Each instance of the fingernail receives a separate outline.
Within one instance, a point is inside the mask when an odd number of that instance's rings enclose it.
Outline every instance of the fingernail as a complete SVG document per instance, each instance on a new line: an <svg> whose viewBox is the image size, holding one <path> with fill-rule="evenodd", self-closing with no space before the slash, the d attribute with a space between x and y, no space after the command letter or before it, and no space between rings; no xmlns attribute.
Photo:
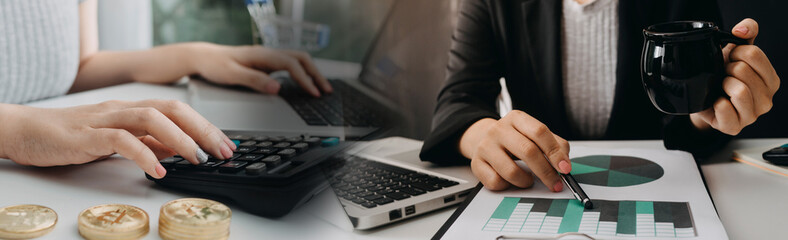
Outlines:
<svg viewBox="0 0 788 240"><path fill-rule="evenodd" d="M155 168L155 172L158 174L158 178L162 178L166 175L166 171L162 165L161 164L157 164Z"/></svg>
<svg viewBox="0 0 788 240"><path fill-rule="evenodd" d="M265 86L265 90L269 93L278 93L279 90L281 86L278 82L274 81L270 81L272 82L268 82Z"/></svg>
<svg viewBox="0 0 788 240"><path fill-rule="evenodd" d="M749 30L748 28L743 26L739 26L734 29L735 32L738 32L742 34L747 34Z"/></svg>
<svg viewBox="0 0 788 240"><path fill-rule="evenodd" d="M199 147L196 151L196 153L197 159L200 164L207 162L208 158L208 154L207 154L200 148Z"/></svg>
<svg viewBox="0 0 788 240"><path fill-rule="evenodd" d="M567 161L560 161L558 165L562 173L567 174L571 172L571 164Z"/></svg>
<svg viewBox="0 0 788 240"><path fill-rule="evenodd" d="M563 189L563 183L561 181L557 181L553 188L553 191L558 192L562 191Z"/></svg>
<svg viewBox="0 0 788 240"><path fill-rule="evenodd" d="M221 147L221 151L220 149L222 156L223 154L224 159L228 159L232 157L233 153L230 149L228 145L224 145L222 146Z"/></svg>
<svg viewBox="0 0 788 240"><path fill-rule="evenodd" d="M236 145L233 141L226 137L224 139L225 144L227 144L227 145L232 151L236 150L237 146Z"/></svg>

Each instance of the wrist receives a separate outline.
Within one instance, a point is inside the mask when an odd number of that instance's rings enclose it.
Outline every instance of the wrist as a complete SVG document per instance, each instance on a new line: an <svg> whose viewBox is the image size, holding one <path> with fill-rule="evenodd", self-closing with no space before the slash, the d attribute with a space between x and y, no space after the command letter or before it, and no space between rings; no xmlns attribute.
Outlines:
<svg viewBox="0 0 788 240"><path fill-rule="evenodd" d="M210 59L210 52L214 51L221 46L206 42L191 42L181 44L181 50L178 55L179 60L187 67L187 75L202 74L201 70L205 69L202 67L203 63L206 58Z"/></svg>
<svg viewBox="0 0 788 240"><path fill-rule="evenodd" d="M460 139L459 148L462 155L469 159L473 157L479 142L484 138L489 130L497 123L497 120L490 118L484 118L477 121L470 126L463 134Z"/></svg>
<svg viewBox="0 0 788 240"><path fill-rule="evenodd" d="M0 158L8 159L10 155L9 148L13 142L15 131L18 127L15 119L18 118L20 109L21 106L17 105L9 104L0 104L0 127L0 148Z"/></svg>

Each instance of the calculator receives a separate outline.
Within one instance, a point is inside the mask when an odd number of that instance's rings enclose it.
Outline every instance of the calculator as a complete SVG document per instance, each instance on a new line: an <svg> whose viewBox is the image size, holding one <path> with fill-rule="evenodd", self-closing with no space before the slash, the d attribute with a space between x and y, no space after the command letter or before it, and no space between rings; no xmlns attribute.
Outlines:
<svg viewBox="0 0 788 240"><path fill-rule="evenodd" d="M784 145L772 149L763 153L762 155L763 159L768 161L776 165L788 165L788 144L784 144Z"/></svg>
<svg viewBox="0 0 788 240"><path fill-rule="evenodd" d="M164 178L156 179L146 174L147 179L171 189L191 192L203 195L211 195L228 198L250 213L265 217L282 217L293 209L309 200L313 196L328 187L328 182L322 173L320 164L338 156L351 145L352 141L341 141L336 137L321 137L304 134L290 134L271 132L252 132L224 131L238 146L230 159L222 160L211 156L207 162L197 165L192 164L179 155L159 160L168 172Z"/></svg>

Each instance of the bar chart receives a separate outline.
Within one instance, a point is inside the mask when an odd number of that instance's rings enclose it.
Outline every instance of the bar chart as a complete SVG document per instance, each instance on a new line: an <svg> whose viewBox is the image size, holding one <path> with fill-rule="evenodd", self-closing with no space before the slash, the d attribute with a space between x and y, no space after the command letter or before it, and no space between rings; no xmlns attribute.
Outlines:
<svg viewBox="0 0 788 240"><path fill-rule="evenodd" d="M575 199L557 199L505 197L482 228L483 231L557 234L569 232L577 232L602 236L660 237L680 238L697 236L688 202L619 201L594 200L595 208L591 209L584 209L581 203Z"/></svg>

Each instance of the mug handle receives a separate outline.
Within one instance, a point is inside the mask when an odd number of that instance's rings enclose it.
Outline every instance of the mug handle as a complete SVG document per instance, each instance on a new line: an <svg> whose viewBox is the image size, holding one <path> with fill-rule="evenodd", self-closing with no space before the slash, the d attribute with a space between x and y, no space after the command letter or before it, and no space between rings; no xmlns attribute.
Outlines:
<svg viewBox="0 0 788 240"><path fill-rule="evenodd" d="M723 47L728 43L732 43L738 45L748 45L749 43L744 39L739 38L730 33L722 31L723 30L717 30L717 36L716 36L718 44Z"/></svg>

